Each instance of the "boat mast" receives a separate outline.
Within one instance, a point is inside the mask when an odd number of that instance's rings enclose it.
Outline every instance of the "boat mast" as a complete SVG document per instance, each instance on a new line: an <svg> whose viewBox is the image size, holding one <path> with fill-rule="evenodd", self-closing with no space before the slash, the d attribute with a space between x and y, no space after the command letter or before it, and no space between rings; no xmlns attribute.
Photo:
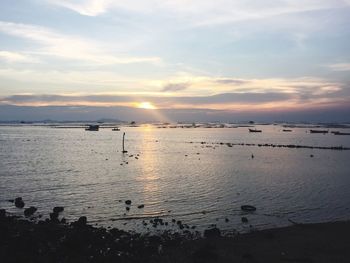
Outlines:
<svg viewBox="0 0 350 263"><path fill-rule="evenodd" d="M127 152L127 150L126 152L124 146L125 136L125 132L123 132L123 136L122 145L123 151L121 152L126 153Z"/></svg>

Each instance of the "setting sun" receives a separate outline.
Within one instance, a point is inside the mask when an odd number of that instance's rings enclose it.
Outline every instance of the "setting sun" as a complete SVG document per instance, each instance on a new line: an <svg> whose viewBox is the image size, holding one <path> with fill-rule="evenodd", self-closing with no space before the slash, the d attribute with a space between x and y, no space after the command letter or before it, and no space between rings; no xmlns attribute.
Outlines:
<svg viewBox="0 0 350 263"><path fill-rule="evenodd" d="M156 109L156 108L152 103L148 102L142 102L137 104L139 105L137 106L138 108L147 109Z"/></svg>

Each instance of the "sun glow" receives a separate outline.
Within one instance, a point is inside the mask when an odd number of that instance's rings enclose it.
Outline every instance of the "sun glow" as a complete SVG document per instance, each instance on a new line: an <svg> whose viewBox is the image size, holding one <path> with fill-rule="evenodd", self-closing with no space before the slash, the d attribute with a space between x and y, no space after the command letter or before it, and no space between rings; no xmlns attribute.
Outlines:
<svg viewBox="0 0 350 263"><path fill-rule="evenodd" d="M137 106L138 108L147 109L156 109L156 108L152 103L148 102L141 102L140 103L139 102Z"/></svg>

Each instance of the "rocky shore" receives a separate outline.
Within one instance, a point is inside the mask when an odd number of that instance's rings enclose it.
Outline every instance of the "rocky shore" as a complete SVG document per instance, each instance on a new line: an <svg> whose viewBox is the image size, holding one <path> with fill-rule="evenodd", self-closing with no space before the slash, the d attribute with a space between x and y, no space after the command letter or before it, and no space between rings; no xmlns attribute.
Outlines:
<svg viewBox="0 0 350 263"><path fill-rule="evenodd" d="M3 208L0 212L0 262L139 262L287 262L349 262L350 256L350 221L318 224L300 224L289 227L260 231L227 237L221 235L220 230L215 228L206 231L203 236L195 232L186 231L179 233L171 233L166 231L159 235L133 233L115 229L98 228L88 225L86 217L82 217L78 220L69 224L65 222L58 221L54 211L50 219L33 222L9 215ZM62 208L55 208L57 214Z"/></svg>

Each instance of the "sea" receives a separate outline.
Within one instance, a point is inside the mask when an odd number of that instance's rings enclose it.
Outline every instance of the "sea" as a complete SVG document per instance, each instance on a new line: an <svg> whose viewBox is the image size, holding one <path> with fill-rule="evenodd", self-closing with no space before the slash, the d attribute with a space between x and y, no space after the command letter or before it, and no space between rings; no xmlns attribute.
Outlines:
<svg viewBox="0 0 350 263"><path fill-rule="evenodd" d="M336 128L313 128L330 131L326 134L310 133L310 126L297 125L287 128L279 124L246 126L242 125L198 127L177 125L176 127L146 124L135 127L121 126L119 131L112 131L111 127L102 128L98 131L87 131L82 127L42 125L0 125L0 207L15 215L22 216L24 210L15 207L10 200L21 196L27 207L34 206L38 208L35 220L45 220L54 206L64 206L64 211L60 216L71 222L85 215L89 224L106 227L113 227L138 232L183 231L175 221L179 221L191 230L201 231L214 226L228 233L236 231L245 232L254 230L287 226L296 223L307 223L328 222L350 219L350 149L350 136L333 135L331 131L349 132L350 129ZM257 211L249 212L240 210L242 205L253 205ZM159 218L168 223L154 227L150 221ZM122 141L125 132L125 151L123 154ZM249 128L261 130L261 132L249 132ZM248 223L242 223L242 217L248 218ZM126 205L125 200L131 200L131 205Z"/></svg>

